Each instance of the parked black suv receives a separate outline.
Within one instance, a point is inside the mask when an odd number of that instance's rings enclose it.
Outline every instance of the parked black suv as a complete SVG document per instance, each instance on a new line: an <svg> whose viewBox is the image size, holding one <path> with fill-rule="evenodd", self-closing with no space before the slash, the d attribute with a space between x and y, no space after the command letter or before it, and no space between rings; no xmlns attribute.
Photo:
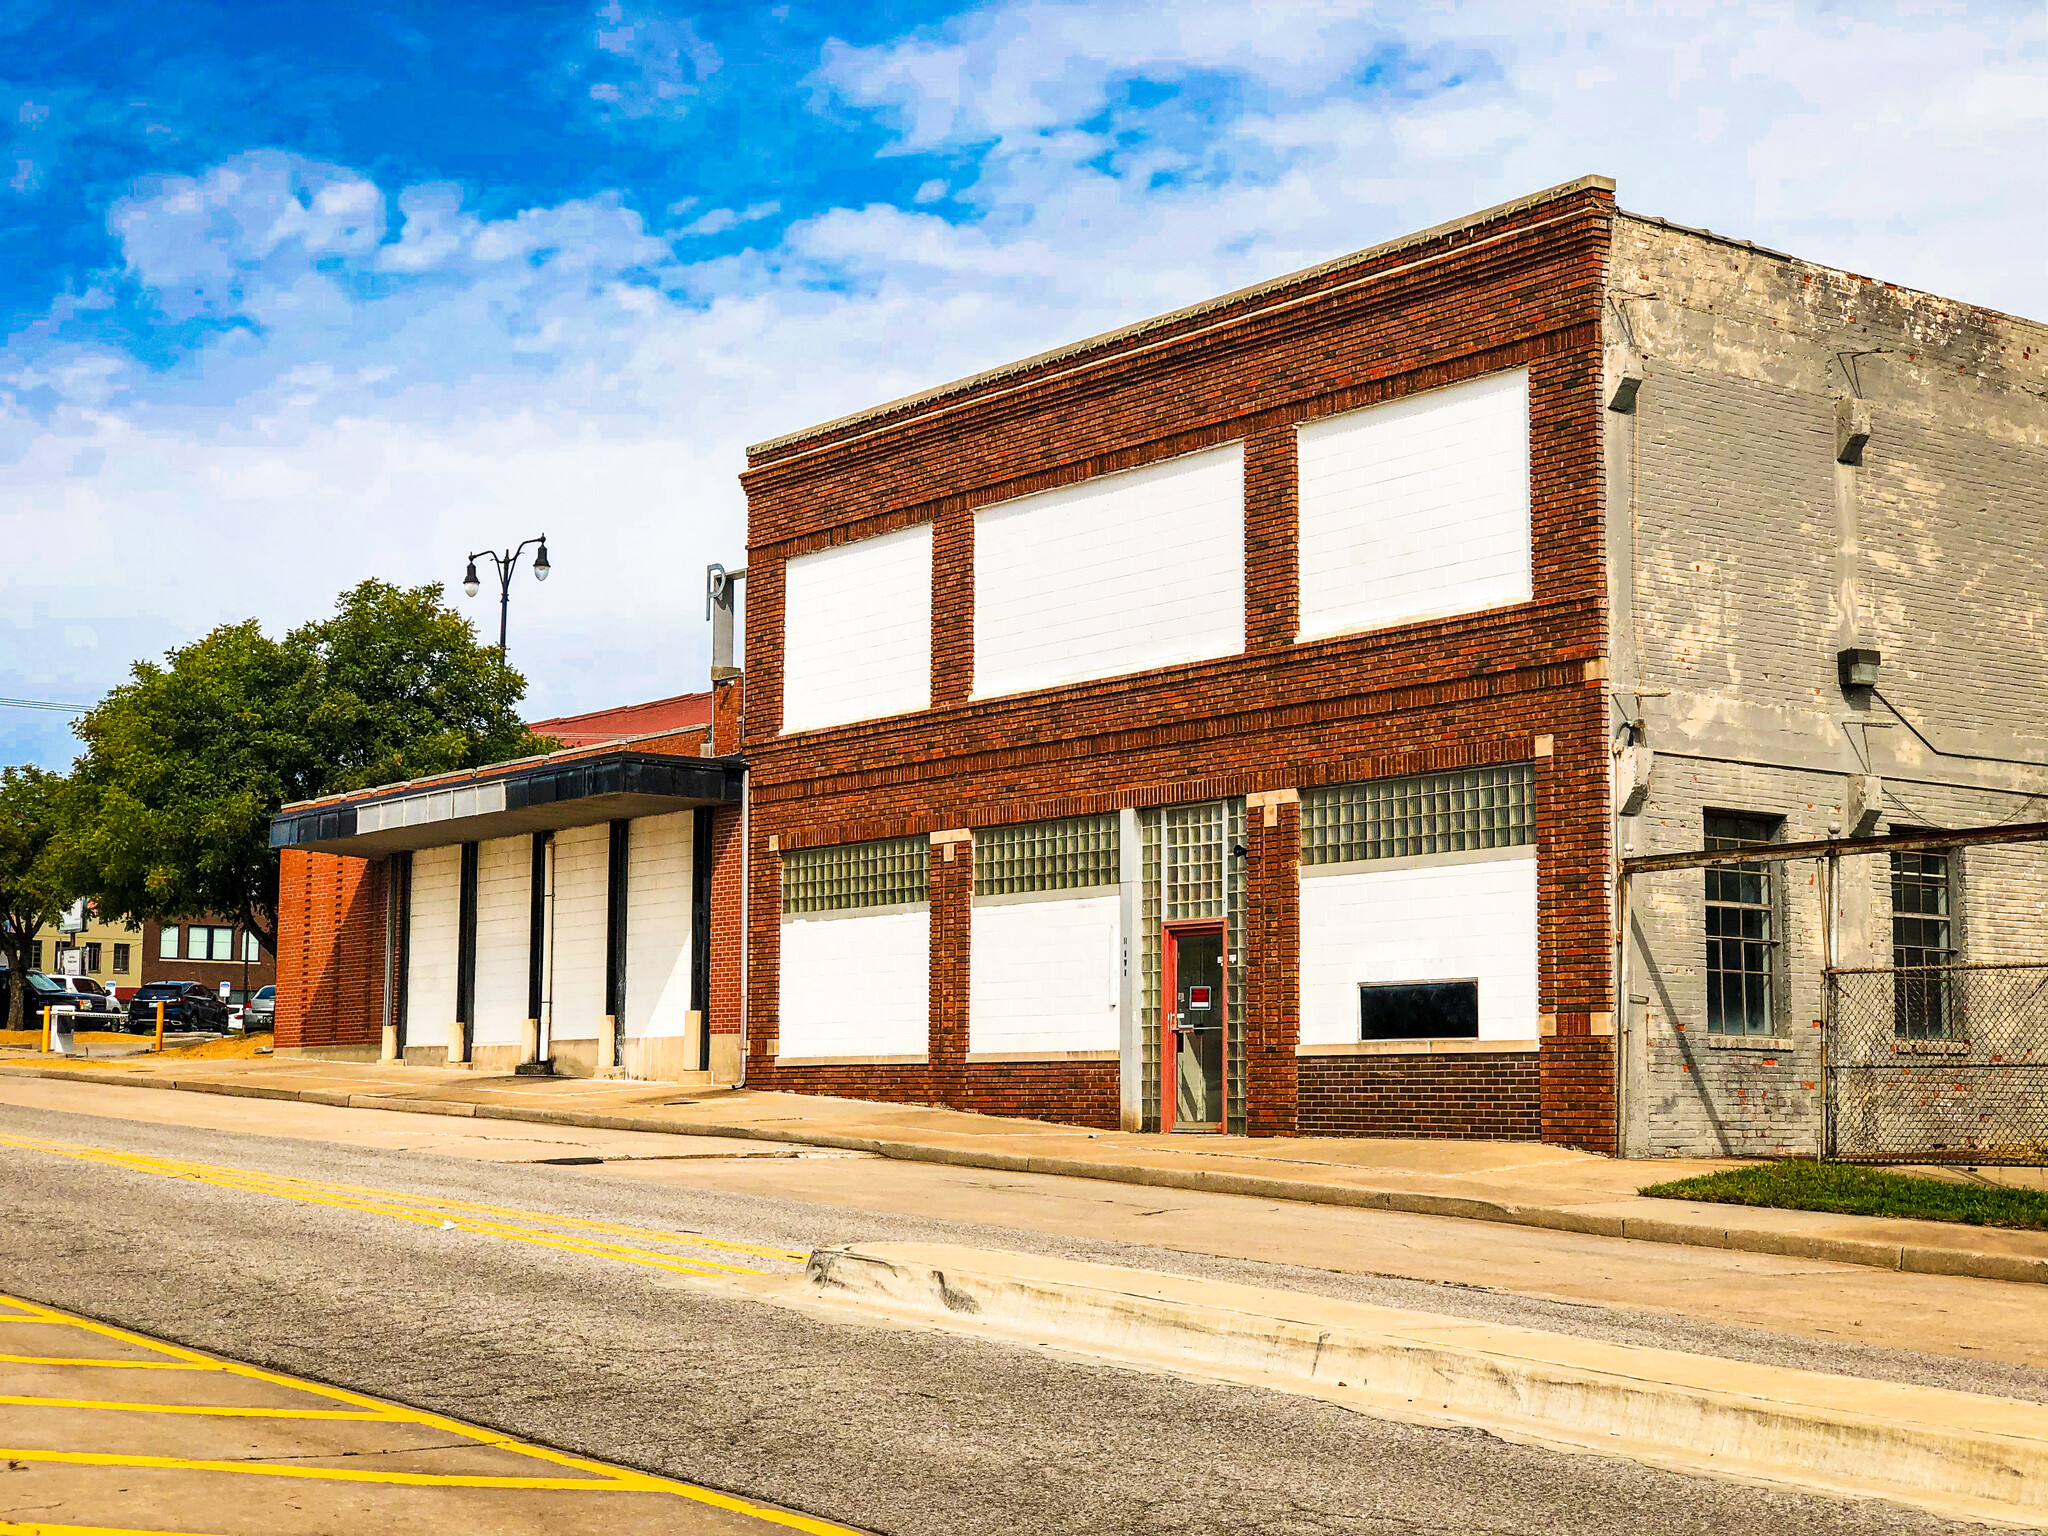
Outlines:
<svg viewBox="0 0 2048 1536"><path fill-rule="evenodd" d="M166 1029L227 1031L230 1011L226 1003L200 983L188 981L159 981L144 984L134 994L129 1004L128 1025L131 1030L155 1031L157 1001L163 1001Z"/></svg>

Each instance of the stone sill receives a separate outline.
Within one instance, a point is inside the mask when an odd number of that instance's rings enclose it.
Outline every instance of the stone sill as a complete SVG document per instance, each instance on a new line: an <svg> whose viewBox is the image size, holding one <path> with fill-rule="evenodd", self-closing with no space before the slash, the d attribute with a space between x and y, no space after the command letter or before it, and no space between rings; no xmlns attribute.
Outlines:
<svg viewBox="0 0 2048 1536"><path fill-rule="evenodd" d="M1726 1050L1758 1051L1776 1054L1791 1054L1796 1048L1796 1042L1790 1037L1703 1035L1695 1038L1704 1039L1709 1049Z"/></svg>
<svg viewBox="0 0 2048 1536"><path fill-rule="evenodd" d="M796 1067L829 1066L928 1065L928 1055L923 1053L894 1055L794 1056L776 1056L773 1063L777 1069Z"/></svg>
<svg viewBox="0 0 2048 1536"><path fill-rule="evenodd" d="M1298 1045L1294 1052L1298 1058L1331 1057L1478 1054L1535 1054L1541 1049L1538 1039L1401 1039L1397 1040L1373 1040L1314 1045Z"/></svg>
<svg viewBox="0 0 2048 1536"><path fill-rule="evenodd" d="M968 1052L965 1059L968 1065L985 1064L1063 1062L1112 1062L1120 1060L1120 1052L1116 1049L1101 1050Z"/></svg>

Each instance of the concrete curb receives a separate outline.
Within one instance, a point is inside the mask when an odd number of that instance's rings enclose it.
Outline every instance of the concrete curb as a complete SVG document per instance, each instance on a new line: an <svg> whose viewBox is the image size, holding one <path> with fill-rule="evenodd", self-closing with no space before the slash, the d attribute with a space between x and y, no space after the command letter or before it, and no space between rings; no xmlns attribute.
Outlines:
<svg viewBox="0 0 2048 1536"><path fill-rule="evenodd" d="M4 1069L16 1075L111 1086L171 1090L421 1114L516 1121L574 1128L743 1139L869 1153L897 1160L1353 1208L1484 1221L1608 1237L1800 1258L1897 1271L2048 1285L2048 1257L1989 1253L1964 1247L1827 1236L1727 1225L1733 1207L1671 1203L1670 1214L1639 1215L1400 1190L1360 1188L1208 1168L1163 1168L842 1135L825 1131L725 1124L678 1124L630 1115L485 1104L156 1077L103 1076L71 1069L8 1065Z"/></svg>
<svg viewBox="0 0 2048 1536"><path fill-rule="evenodd" d="M2048 1406L1605 1342L1194 1278L944 1245L882 1244L813 1253L806 1274L820 1304L1153 1368L1312 1395L1374 1414L1432 1424L1479 1425L1511 1438L1674 1468L1912 1504L1954 1517L2048 1526Z"/></svg>

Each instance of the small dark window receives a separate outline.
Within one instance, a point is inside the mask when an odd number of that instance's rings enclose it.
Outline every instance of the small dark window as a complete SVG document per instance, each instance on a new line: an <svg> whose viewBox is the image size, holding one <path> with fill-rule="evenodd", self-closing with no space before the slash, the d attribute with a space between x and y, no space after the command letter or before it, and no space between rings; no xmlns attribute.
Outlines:
<svg viewBox="0 0 2048 1536"><path fill-rule="evenodd" d="M1775 961L1776 873L1771 863L1706 867L1705 874L1707 1025L1709 1034L1771 1035L1777 1019ZM1708 850L1731 850L1775 842L1782 823L1775 819L1708 811L1704 820L1705 845Z"/></svg>
<svg viewBox="0 0 2048 1536"><path fill-rule="evenodd" d="M1457 980L1436 982L1361 986L1361 1039L1478 1038L1477 980Z"/></svg>
<svg viewBox="0 0 2048 1536"><path fill-rule="evenodd" d="M127 974L130 969L130 945L126 943L115 943L113 947L113 962L112 969L115 974Z"/></svg>

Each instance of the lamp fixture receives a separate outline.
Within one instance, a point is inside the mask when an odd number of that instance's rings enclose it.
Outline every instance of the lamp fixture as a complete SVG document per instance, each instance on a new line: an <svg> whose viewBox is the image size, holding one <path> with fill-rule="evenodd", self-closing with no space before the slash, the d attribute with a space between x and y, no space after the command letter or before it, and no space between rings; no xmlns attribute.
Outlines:
<svg viewBox="0 0 2048 1536"><path fill-rule="evenodd" d="M492 550L476 551L469 554L463 582L463 592L472 597L477 596L481 585L476 564L478 557L488 558L493 562L499 580L501 605L499 650L501 663L505 659L510 586L519 558L530 547L538 545L533 563L536 580L545 581L552 570L544 534L537 538L527 539L515 548L501 553Z"/></svg>

